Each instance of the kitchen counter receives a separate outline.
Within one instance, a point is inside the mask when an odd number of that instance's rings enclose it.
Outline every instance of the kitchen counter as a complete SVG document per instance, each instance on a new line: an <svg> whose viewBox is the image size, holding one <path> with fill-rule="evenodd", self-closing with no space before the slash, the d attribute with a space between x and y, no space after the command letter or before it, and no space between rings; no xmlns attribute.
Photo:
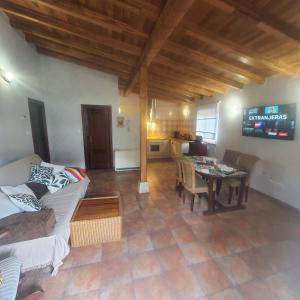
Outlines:
<svg viewBox="0 0 300 300"><path fill-rule="evenodd" d="M191 140L188 140L177 138L171 138L171 140L176 141L176 142L184 144L185 143L190 143L195 141Z"/></svg>
<svg viewBox="0 0 300 300"><path fill-rule="evenodd" d="M147 137L147 140L169 140L171 139L167 137L165 138L161 137L157 137L153 136L155 137Z"/></svg>

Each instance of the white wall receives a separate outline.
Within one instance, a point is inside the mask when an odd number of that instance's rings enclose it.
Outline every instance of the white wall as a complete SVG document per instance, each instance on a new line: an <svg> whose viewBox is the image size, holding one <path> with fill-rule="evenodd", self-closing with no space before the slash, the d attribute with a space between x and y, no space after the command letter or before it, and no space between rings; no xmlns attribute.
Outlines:
<svg viewBox="0 0 300 300"><path fill-rule="evenodd" d="M0 165L33 153L33 148L28 106L28 97L44 101L45 105L51 158L52 162L84 166L84 156L81 111L81 104L112 105L113 149L135 147L139 144L139 129L137 125L138 117L132 115L133 120L129 130L116 127L116 117L118 113L119 101L117 77L67 62L38 54L33 46L24 40L24 35L9 26L8 18L4 14L0 14L0 68L10 71L14 74L15 80L9 85L0 78Z"/></svg>
<svg viewBox="0 0 300 300"><path fill-rule="evenodd" d="M0 78L0 166L6 163L33 153L33 147L28 107L28 97L36 99L40 99L38 75L38 67L37 54L33 47L26 42L22 34L12 29L8 23L8 19L4 14L0 13L0 39L1 43L0 50L0 69L12 72L14 76L13 82L9 84L4 81Z"/></svg>
<svg viewBox="0 0 300 300"><path fill-rule="evenodd" d="M283 201L300 209L300 201L299 197L300 191L300 161L299 157L300 153L300 122L296 122L296 133L294 141L285 141L248 137L242 137L242 108L260 105L292 103L297 103L297 117L300 118L300 77L294 78L288 78L281 76L274 76L266 81L264 85L248 85L243 90L237 91L232 91L223 96L219 95L214 96L211 100L220 101L220 113L219 128L217 148L217 156L221 159L226 148L242 151L242 152L257 155L261 160L257 165L251 181L251 186L256 189L273 197Z"/></svg>
<svg viewBox="0 0 300 300"><path fill-rule="evenodd" d="M118 110L118 116L124 117L125 121L125 128L118 128L119 132L119 148L123 150L126 149L135 149L139 151L140 145L140 114L139 95L135 94L132 94L127 97L119 97L119 106L120 110Z"/></svg>
<svg viewBox="0 0 300 300"><path fill-rule="evenodd" d="M84 152L82 126L81 111L81 104L102 105L108 105L112 106L112 121L113 149L123 146L120 138L122 131L116 127L116 118L118 107L119 98L117 77L71 63L46 56L40 55L39 57L41 82L43 98L45 104L51 157L51 162L69 165L75 165L84 166Z"/></svg>

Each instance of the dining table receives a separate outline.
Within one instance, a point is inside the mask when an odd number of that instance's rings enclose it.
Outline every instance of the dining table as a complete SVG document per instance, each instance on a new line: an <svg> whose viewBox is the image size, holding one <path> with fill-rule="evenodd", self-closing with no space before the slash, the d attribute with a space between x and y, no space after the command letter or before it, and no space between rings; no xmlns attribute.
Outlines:
<svg viewBox="0 0 300 300"><path fill-rule="evenodd" d="M217 158L205 156L184 156L184 158L194 163L195 172L199 175L206 180L208 187L208 209L202 213L205 215L209 215L231 211L236 210L244 209L246 207L243 203L244 196L247 176L248 176L248 172L242 169L237 166L231 166L223 162L219 162ZM221 188L223 180L229 180L234 179L240 180L240 186L238 190L238 196L237 203L232 205L224 205L220 200L221 197L219 192ZM214 184L216 187L216 194L214 191Z"/></svg>

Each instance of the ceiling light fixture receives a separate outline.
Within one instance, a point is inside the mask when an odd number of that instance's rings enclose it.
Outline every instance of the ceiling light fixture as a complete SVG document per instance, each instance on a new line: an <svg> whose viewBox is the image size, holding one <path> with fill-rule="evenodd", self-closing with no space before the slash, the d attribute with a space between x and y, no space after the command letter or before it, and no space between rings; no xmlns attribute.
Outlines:
<svg viewBox="0 0 300 300"><path fill-rule="evenodd" d="M1 77L5 82L10 83L12 82L14 77L12 73L7 71L2 71L1 73Z"/></svg>

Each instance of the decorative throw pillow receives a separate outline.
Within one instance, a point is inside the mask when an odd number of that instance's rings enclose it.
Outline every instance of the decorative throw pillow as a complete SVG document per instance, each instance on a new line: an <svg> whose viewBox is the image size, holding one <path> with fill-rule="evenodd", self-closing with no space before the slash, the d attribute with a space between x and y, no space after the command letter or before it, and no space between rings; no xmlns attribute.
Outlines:
<svg viewBox="0 0 300 300"><path fill-rule="evenodd" d="M9 198L12 202L12 203L18 207L23 211L38 211L42 209L42 204L40 200L36 198L34 194L31 189L24 184L14 187L5 186L7 187L1 187L1 189Z"/></svg>
<svg viewBox="0 0 300 300"><path fill-rule="evenodd" d="M35 195L37 199L41 199L48 191L48 189L46 185L38 183L32 182L28 183L26 183L27 187L29 187Z"/></svg>
<svg viewBox="0 0 300 300"><path fill-rule="evenodd" d="M41 166L51 168L53 168L53 174L55 174L61 172L63 169L64 171L65 166L57 165L44 162L41 162Z"/></svg>
<svg viewBox="0 0 300 300"><path fill-rule="evenodd" d="M4 195L6 194L0 192L0 219L1 219L16 213L22 212L22 210L11 202L7 195Z"/></svg>
<svg viewBox="0 0 300 300"><path fill-rule="evenodd" d="M86 170L78 167L68 167L64 169L71 183L76 183L82 180L83 180L86 175Z"/></svg>
<svg viewBox="0 0 300 300"><path fill-rule="evenodd" d="M12 256L0 261L0 299L5 299L7 300L16 299L17 290L20 277L21 267L21 262L15 257Z"/></svg>
<svg viewBox="0 0 300 300"><path fill-rule="evenodd" d="M49 193L54 193L57 191L70 184L70 181L68 176L67 176L66 172L63 171L53 175L52 178L51 183L52 184L48 185L48 190L51 192Z"/></svg>
<svg viewBox="0 0 300 300"><path fill-rule="evenodd" d="M42 184L47 185L51 184L51 181L53 173L53 168L51 167L44 167L36 164L32 164L31 169L31 175L28 181L29 182L33 182Z"/></svg>
<svg viewBox="0 0 300 300"><path fill-rule="evenodd" d="M20 208L27 212L40 211L43 207L41 201L34 196L29 194L16 194L14 195L8 195L8 196L12 202Z"/></svg>

